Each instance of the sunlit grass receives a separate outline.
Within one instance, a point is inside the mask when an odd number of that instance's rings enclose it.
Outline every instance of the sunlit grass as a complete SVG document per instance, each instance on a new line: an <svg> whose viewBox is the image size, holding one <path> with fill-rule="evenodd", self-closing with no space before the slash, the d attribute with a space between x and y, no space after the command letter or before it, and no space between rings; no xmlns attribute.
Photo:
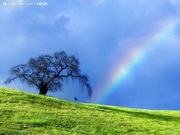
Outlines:
<svg viewBox="0 0 180 135"><path fill-rule="evenodd" d="M133 109L117 107L100 105L89 104L77 103L72 102L51 97L33 94L28 93L20 91L0 87L0 134L51 134L55 135L64 134L86 134L93 134L104 135L108 134L117 135L125 134L130 135L145 135L154 134L161 135L174 133L175 134L180 134L180 130L179 126L180 120L180 111L153 111L149 110Z"/></svg>

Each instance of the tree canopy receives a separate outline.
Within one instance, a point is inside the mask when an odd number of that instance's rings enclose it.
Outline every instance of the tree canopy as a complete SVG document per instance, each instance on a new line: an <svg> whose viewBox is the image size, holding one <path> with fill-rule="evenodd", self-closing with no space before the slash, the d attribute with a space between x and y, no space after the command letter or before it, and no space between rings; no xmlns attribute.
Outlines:
<svg viewBox="0 0 180 135"><path fill-rule="evenodd" d="M39 94L46 95L48 91L52 91L54 92L62 89L63 84L65 80L70 78L73 79L78 79L81 84L86 87L88 96L92 96L92 89L89 83L89 81L87 75L81 73L81 71L79 67L79 62L77 58L73 55L69 56L63 51L60 52L57 52L52 55L42 55L36 58L30 58L28 62L26 64L22 64L15 66L14 67L10 69L11 76L5 81L6 84L18 79L22 82L27 84L30 86L34 86L39 90Z"/></svg>

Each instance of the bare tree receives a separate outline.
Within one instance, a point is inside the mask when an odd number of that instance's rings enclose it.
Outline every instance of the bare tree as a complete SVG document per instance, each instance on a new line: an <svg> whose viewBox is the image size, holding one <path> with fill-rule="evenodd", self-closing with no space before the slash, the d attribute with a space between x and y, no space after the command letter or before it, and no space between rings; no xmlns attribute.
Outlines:
<svg viewBox="0 0 180 135"><path fill-rule="evenodd" d="M89 83L88 78L86 75L82 74L79 68L79 61L74 57L76 56L69 56L63 51L60 52L57 52L52 55L42 55L37 58L32 58L25 64L21 64L14 67L10 69L11 77L8 78L5 82L6 84L18 79L22 82L27 84L31 86L36 86L39 91L39 94L46 95L48 91L54 91L62 90L63 83L65 79L70 79L68 78L74 79L78 79L81 84L87 88L88 97L92 95L92 89Z"/></svg>

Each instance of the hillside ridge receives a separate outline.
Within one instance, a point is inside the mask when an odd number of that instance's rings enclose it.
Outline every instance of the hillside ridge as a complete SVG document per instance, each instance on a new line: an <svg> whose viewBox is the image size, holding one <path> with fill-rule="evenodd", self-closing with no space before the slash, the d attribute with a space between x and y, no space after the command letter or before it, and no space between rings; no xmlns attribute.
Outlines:
<svg viewBox="0 0 180 135"><path fill-rule="evenodd" d="M157 111L151 110L133 109L120 107L101 105L82 103L77 103L61 99L29 93L4 87L0 87L0 134L53 134L51 135L58 134L103 134L101 135L108 134L133 134L138 135L155 134L159 135L162 134L175 133L180 134L180 130L178 125L180 121L180 111Z"/></svg>

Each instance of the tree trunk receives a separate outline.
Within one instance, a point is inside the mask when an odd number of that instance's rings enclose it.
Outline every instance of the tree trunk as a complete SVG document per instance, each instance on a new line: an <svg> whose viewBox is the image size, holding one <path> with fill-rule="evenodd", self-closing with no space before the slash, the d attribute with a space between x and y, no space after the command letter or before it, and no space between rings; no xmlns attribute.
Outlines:
<svg viewBox="0 0 180 135"><path fill-rule="evenodd" d="M48 91L47 85L44 85L40 87L39 90L39 94L44 95L46 95Z"/></svg>

